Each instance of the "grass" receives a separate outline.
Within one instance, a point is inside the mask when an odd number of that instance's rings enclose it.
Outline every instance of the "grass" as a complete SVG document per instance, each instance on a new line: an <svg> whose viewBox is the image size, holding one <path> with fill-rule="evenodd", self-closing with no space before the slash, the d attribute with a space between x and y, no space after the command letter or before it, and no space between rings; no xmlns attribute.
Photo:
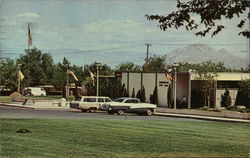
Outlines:
<svg viewBox="0 0 250 158"><path fill-rule="evenodd" d="M77 120L55 119L1 119L1 133L0 137L1 145L1 157L91 157L245 157L249 156L250 138L249 132L250 124L213 122L190 122L160 121L118 120L103 120L81 119ZM21 134L15 132L22 128L26 128L32 131L32 133Z"/></svg>
<svg viewBox="0 0 250 158"><path fill-rule="evenodd" d="M0 102L10 102L12 98L9 96L0 96Z"/></svg>

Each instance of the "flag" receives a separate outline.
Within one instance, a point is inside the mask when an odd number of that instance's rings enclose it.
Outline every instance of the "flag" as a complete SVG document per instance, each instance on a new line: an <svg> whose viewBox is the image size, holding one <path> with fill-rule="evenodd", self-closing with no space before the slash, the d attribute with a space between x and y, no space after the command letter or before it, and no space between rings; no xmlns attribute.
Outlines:
<svg viewBox="0 0 250 158"><path fill-rule="evenodd" d="M169 80L171 80L169 81L174 80L171 73L167 73L165 74L168 81Z"/></svg>
<svg viewBox="0 0 250 158"><path fill-rule="evenodd" d="M74 72L68 69L67 68L67 72L65 73L72 75L75 80L78 81L78 79L74 73Z"/></svg>
<svg viewBox="0 0 250 158"><path fill-rule="evenodd" d="M32 44L32 35L30 31L30 24L28 24L28 45L31 46Z"/></svg>
<svg viewBox="0 0 250 158"><path fill-rule="evenodd" d="M19 70L18 73L18 77L19 77L21 81L25 78L24 77L23 73Z"/></svg>
<svg viewBox="0 0 250 158"><path fill-rule="evenodd" d="M90 73L90 77L91 77L93 83L92 83L94 87L95 84L94 79L95 75L88 69L89 73Z"/></svg>

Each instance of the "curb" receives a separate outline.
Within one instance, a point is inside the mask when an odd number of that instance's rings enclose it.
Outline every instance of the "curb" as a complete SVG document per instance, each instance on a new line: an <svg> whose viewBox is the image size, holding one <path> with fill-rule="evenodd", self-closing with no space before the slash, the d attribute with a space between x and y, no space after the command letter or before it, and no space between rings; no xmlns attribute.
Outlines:
<svg viewBox="0 0 250 158"><path fill-rule="evenodd" d="M35 107L22 106L18 105L11 104L7 104L3 103L5 104L1 103L0 104L2 106L6 106L15 107L22 108L35 109Z"/></svg>
<svg viewBox="0 0 250 158"><path fill-rule="evenodd" d="M232 118L228 118L214 117L201 116L195 115L189 115L181 114L165 113L160 113L156 112L154 115L158 116L173 117L189 118L196 119L205 120L214 121L229 122L247 123L250 123L250 120L236 119Z"/></svg>

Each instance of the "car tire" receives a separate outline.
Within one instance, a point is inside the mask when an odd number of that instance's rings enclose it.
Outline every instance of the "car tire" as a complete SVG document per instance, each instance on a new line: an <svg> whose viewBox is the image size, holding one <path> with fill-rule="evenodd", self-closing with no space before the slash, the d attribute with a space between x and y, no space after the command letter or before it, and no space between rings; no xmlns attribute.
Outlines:
<svg viewBox="0 0 250 158"><path fill-rule="evenodd" d="M117 114L120 115L124 115L125 112L126 111L121 109L117 111Z"/></svg>
<svg viewBox="0 0 250 158"><path fill-rule="evenodd" d="M97 110L95 108L91 108L90 107L89 112L93 113Z"/></svg>
<svg viewBox="0 0 250 158"><path fill-rule="evenodd" d="M152 114L152 110L151 109L147 109L146 114L147 116L151 116Z"/></svg>
<svg viewBox="0 0 250 158"><path fill-rule="evenodd" d="M114 111L108 111L109 116L110 115L113 115L114 113Z"/></svg>

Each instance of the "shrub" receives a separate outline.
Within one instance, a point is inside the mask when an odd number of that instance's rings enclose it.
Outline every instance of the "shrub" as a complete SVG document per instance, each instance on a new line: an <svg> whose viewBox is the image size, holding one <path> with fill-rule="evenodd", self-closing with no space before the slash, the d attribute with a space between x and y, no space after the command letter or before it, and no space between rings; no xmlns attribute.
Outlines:
<svg viewBox="0 0 250 158"><path fill-rule="evenodd" d="M226 107L226 108L230 106L231 106L232 103L229 90L227 88L225 92L221 97L221 105L222 107Z"/></svg>

